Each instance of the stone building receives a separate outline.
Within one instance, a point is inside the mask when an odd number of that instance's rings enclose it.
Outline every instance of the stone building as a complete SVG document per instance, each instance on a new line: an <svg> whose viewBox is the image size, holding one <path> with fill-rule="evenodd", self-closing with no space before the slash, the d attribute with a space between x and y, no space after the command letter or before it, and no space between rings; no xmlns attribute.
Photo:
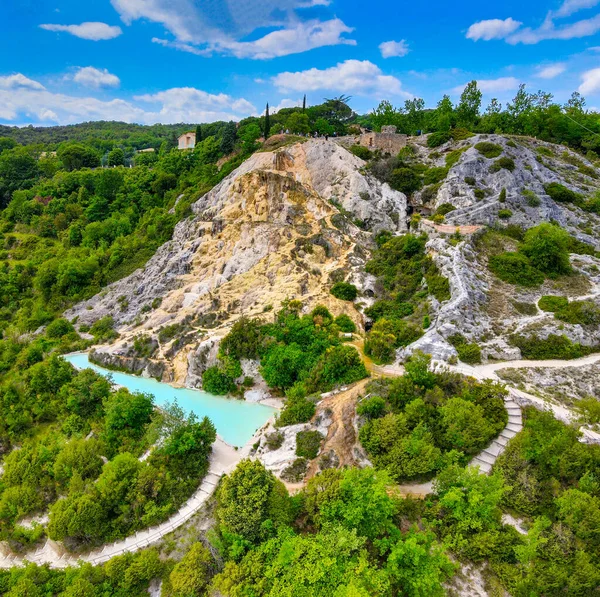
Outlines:
<svg viewBox="0 0 600 597"><path fill-rule="evenodd" d="M181 135L178 139L178 149L182 150L187 149L194 149L196 141L196 136L195 132L188 132Z"/></svg>
<svg viewBox="0 0 600 597"><path fill-rule="evenodd" d="M394 155L407 145L407 135L403 134L398 134L396 126L383 126L380 133L374 132L363 133L360 137L359 144L373 151L377 150Z"/></svg>

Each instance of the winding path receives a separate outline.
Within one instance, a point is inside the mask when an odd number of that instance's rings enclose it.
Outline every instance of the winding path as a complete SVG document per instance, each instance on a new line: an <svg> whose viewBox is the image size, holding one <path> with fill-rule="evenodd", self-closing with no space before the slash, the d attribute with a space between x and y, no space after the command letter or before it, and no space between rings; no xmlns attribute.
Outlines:
<svg viewBox="0 0 600 597"><path fill-rule="evenodd" d="M40 565L47 564L52 568L65 568L69 566L77 566L79 562L88 562L96 565L105 563L113 557L129 552L136 552L157 542L192 518L206 503L214 491L221 477L231 471L245 455L243 450L237 451L218 439L213 446L209 469L199 488L183 506L165 522L157 526L145 530L86 554L78 555L71 554L59 543L48 539L41 549L23 555L12 553L5 544L0 544L0 568L6 569L16 566L22 566L27 562L32 562Z"/></svg>

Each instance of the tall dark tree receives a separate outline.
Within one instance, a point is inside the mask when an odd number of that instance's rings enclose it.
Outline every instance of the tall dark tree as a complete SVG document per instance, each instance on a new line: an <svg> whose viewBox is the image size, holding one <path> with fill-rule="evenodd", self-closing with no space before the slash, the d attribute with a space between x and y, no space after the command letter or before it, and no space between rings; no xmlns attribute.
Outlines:
<svg viewBox="0 0 600 597"><path fill-rule="evenodd" d="M269 105L267 102L265 115L264 134L264 138L266 141L269 137L270 133L270 118L269 109Z"/></svg>
<svg viewBox="0 0 600 597"><path fill-rule="evenodd" d="M220 147L222 153L226 156L230 154L234 151L236 138L236 124L232 121L225 126L221 140Z"/></svg>
<svg viewBox="0 0 600 597"><path fill-rule="evenodd" d="M302 111L305 112L306 108L306 93L303 98L303 102Z"/></svg>
<svg viewBox="0 0 600 597"><path fill-rule="evenodd" d="M202 135L202 125L198 124L196 127L195 136L195 140L196 144L198 144L203 140Z"/></svg>

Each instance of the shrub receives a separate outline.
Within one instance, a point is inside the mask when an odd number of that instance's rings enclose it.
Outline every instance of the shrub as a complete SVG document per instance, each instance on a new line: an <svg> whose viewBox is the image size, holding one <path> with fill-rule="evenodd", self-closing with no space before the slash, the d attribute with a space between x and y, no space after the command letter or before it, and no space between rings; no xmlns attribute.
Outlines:
<svg viewBox="0 0 600 597"><path fill-rule="evenodd" d="M98 320L91 326L90 331L96 341L99 342L107 341L112 339L118 337L118 333L114 329L114 319L109 315Z"/></svg>
<svg viewBox="0 0 600 597"><path fill-rule="evenodd" d="M46 336L49 338L57 339L62 337L74 331L74 326L70 322L63 318L58 318L49 324L46 329Z"/></svg>
<svg viewBox="0 0 600 597"><path fill-rule="evenodd" d="M356 330L356 326L351 318L346 314L341 314L335 318L335 323L339 328L342 332L349 333L354 333Z"/></svg>
<svg viewBox="0 0 600 597"><path fill-rule="evenodd" d="M353 301L357 298L358 290L356 286L350 283L344 282L338 282L332 286L331 290L331 294L337 298L341 300L349 301Z"/></svg>
<svg viewBox="0 0 600 597"><path fill-rule="evenodd" d="M436 224L442 224L445 220L445 219L444 215L436 213L432 218L432 221Z"/></svg>
<svg viewBox="0 0 600 597"><path fill-rule="evenodd" d="M474 136L474 134L464 128L456 127L450 131L450 135L451 134L454 141L458 141L465 140Z"/></svg>
<svg viewBox="0 0 600 597"><path fill-rule="evenodd" d="M219 349L219 354L228 356L234 359L254 359L258 358L263 338L260 321L246 317L242 317L234 323L230 331L221 342Z"/></svg>
<svg viewBox="0 0 600 597"><path fill-rule="evenodd" d="M512 301L513 307L521 314L531 316L536 315L538 311L536 305L531 303L524 302Z"/></svg>
<svg viewBox="0 0 600 597"><path fill-rule="evenodd" d="M364 146L358 145L354 145L350 147L351 153L363 160L366 161L370 160L372 158L372 154L370 150Z"/></svg>
<svg viewBox="0 0 600 597"><path fill-rule="evenodd" d="M592 326L596 326L600 325L600 310L593 301L572 301L557 310L555 313L556 318L567 323Z"/></svg>
<svg viewBox="0 0 600 597"><path fill-rule="evenodd" d="M386 409L386 403L385 399L379 396L371 396L371 397L363 399L357 406L356 410L358 415L370 419L380 418L380 417L384 416Z"/></svg>
<svg viewBox="0 0 600 597"><path fill-rule="evenodd" d="M317 457L323 439L323 435L317 431L313 430L306 430L296 433L296 447L295 454L299 457L303 457L311 460Z"/></svg>
<svg viewBox="0 0 600 597"><path fill-rule="evenodd" d="M569 252L570 235L560 227L549 223L543 223L526 231L522 246L518 250L528 258L532 266L548 275L567 274L571 272Z"/></svg>
<svg viewBox="0 0 600 597"><path fill-rule="evenodd" d="M423 328L424 329L428 329L431 325L431 320L429 315L424 315L422 324Z"/></svg>
<svg viewBox="0 0 600 597"><path fill-rule="evenodd" d="M498 213L498 217L501 219L509 219L512 217L513 213L510 209L500 209Z"/></svg>
<svg viewBox="0 0 600 597"><path fill-rule="evenodd" d="M345 345L331 347L325 351L321 356L312 370L306 384L309 391L328 391L332 389L337 385L348 384L355 382L368 377L368 373L362 361L358 352L354 347Z"/></svg>
<svg viewBox="0 0 600 597"><path fill-rule="evenodd" d="M267 434L265 438L268 449L273 451L279 449L282 445L284 441L284 435L281 431L277 431Z"/></svg>
<svg viewBox="0 0 600 597"><path fill-rule="evenodd" d="M446 167L451 168L459 162L462 155L466 150L467 148L462 149L457 149L448 153L445 159Z"/></svg>
<svg viewBox="0 0 600 597"><path fill-rule="evenodd" d="M440 302L448 301L451 297L449 279L442 275L437 273L426 274L425 279L429 293L435 297Z"/></svg>
<svg viewBox="0 0 600 597"><path fill-rule="evenodd" d="M500 193L499 195L499 199L498 199L500 203L506 203L507 193L505 188L503 188Z"/></svg>
<svg viewBox="0 0 600 597"><path fill-rule="evenodd" d="M529 359L537 359L541 360L550 359L573 359L585 356L591 353L594 349L577 343L573 343L566 335L556 335L552 334L545 338L541 338L535 335L527 337L519 335L511 336L511 342L520 349L523 357Z"/></svg>
<svg viewBox="0 0 600 597"><path fill-rule="evenodd" d="M525 196L528 206L533 207L538 207L541 205L541 201L534 192L529 189L523 189L521 193L524 198Z"/></svg>
<svg viewBox="0 0 600 597"><path fill-rule="evenodd" d="M490 167L489 171L492 173L498 172L503 169L513 172L516 166L514 161L511 157L503 156L495 161Z"/></svg>
<svg viewBox="0 0 600 597"><path fill-rule="evenodd" d="M284 408L280 413L276 422L276 427L282 427L307 422L311 420L315 413L316 408L314 403L307 399L302 387L297 385L290 389L288 393Z"/></svg>
<svg viewBox="0 0 600 597"><path fill-rule="evenodd" d="M489 159L495 158L501 155L504 149L499 145L489 142L484 142L476 143L475 148L483 155Z"/></svg>
<svg viewBox="0 0 600 597"><path fill-rule="evenodd" d="M476 184L476 179L472 177L465 177L464 179L465 183L466 183L471 186L475 186Z"/></svg>
<svg viewBox="0 0 600 597"><path fill-rule="evenodd" d="M555 201L563 203L576 203L583 199L581 195L575 192L561 184L556 182L555 182L544 185L545 192Z"/></svg>
<svg viewBox="0 0 600 597"><path fill-rule="evenodd" d="M294 462L283 470L281 474L281 478L286 481L292 483L297 483L301 482L304 478L306 474L308 467L309 461L305 458L297 458Z"/></svg>
<svg viewBox="0 0 600 597"><path fill-rule="evenodd" d="M213 366L206 369L202 376L202 386L205 391L215 395L226 395L236 390L236 386L233 378L231 377L218 366Z"/></svg>
<svg viewBox="0 0 600 597"><path fill-rule="evenodd" d="M544 279L544 274L531 265L527 257L519 253L506 252L502 254L493 256L489 259L489 268L497 277L506 282L512 284L516 284L529 287L537 286L543 283Z"/></svg>
<svg viewBox="0 0 600 597"><path fill-rule="evenodd" d="M435 168L430 168L424 173L423 181L425 185L431 185L436 184L441 182L445 179L448 174L448 168L442 167L433 167Z"/></svg>
<svg viewBox="0 0 600 597"><path fill-rule="evenodd" d="M457 209L456 208L455 206L449 203L442 203L436 210L436 214L445 216L447 214Z"/></svg>
<svg viewBox="0 0 600 597"><path fill-rule="evenodd" d="M476 188L478 189L474 189L474 195L476 199L480 200L484 199L485 195L485 193L484 189Z"/></svg>
<svg viewBox="0 0 600 597"><path fill-rule="evenodd" d="M539 146L541 147L538 147L536 151L537 151L538 155L549 157L554 157L554 153L547 147L543 146Z"/></svg>
<svg viewBox="0 0 600 597"><path fill-rule="evenodd" d="M421 179L415 171L411 168L402 167L393 170L390 179L390 186L395 189L408 195L418 190L421 186Z"/></svg>
<svg viewBox="0 0 600 597"><path fill-rule="evenodd" d="M470 364L481 363L481 349L477 343L468 343L465 337L458 333L449 337L448 340L457 350L459 359L465 363Z"/></svg>
<svg viewBox="0 0 600 597"><path fill-rule="evenodd" d="M541 297L538 303L539 308L544 311L553 313L564 307L568 305L568 300L566 297L554 295L546 295Z"/></svg>
<svg viewBox="0 0 600 597"><path fill-rule="evenodd" d="M441 132L430 133L427 139L427 144L429 148L435 148L440 146L448 142L451 138L451 134L444 131L439 131Z"/></svg>

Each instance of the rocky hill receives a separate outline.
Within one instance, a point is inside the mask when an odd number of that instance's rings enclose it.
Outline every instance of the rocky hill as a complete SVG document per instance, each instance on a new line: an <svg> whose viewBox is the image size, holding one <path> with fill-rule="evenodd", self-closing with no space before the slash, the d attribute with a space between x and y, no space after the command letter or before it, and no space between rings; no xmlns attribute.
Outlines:
<svg viewBox="0 0 600 597"><path fill-rule="evenodd" d="M379 171L333 141L311 140L274 151L257 153L192 206L192 214L178 225L172 240L161 247L144 268L66 313L84 326L111 315L121 336L115 344L99 348L95 357L105 363L199 388L203 370L215 361L219 341L241 315L260 316L267 321L286 299L300 298L307 309L323 303L335 314L348 313L363 332L368 322L363 312L381 290L376 279L364 271L374 246L373 233L384 229L397 234L419 230L428 233L427 251L450 284L451 300L440 302L428 296L431 325L418 341L397 351L398 361L417 348L445 361L461 356L455 340L477 345L483 359L517 359L523 357L523 340L562 337L589 349L600 345L599 325L560 320L537 305L543 295L563 295L573 302L585 301L590 310L599 309L600 259L600 219L588 202L598 187L598 171L593 164L568 149L527 138L480 135L429 149L425 137L411 140L402 165L424 174L425 184L408 199L407 194L391 189ZM535 287L506 282L490 269L490 261L501 252L517 252L523 231L550 220L558 224L572 236L571 275L543 277ZM357 285L361 295L354 309L330 295L331 284L344 280ZM144 354L135 347L141 337L151 349Z"/></svg>
<svg viewBox="0 0 600 597"><path fill-rule="evenodd" d="M368 293L372 282L363 270L373 244L372 233L384 229L400 233L407 230L407 197L363 172L364 162L333 142L312 140L272 152L256 153L221 183L192 206L193 214L177 226L172 240L161 247L147 265L88 301L78 305L65 315L84 325L110 315L118 325L121 338L117 343L96 353L106 362L192 386L198 386L203 369L214 362L218 341L241 315L255 316L278 310L283 300L300 298L308 308L322 302L336 314L347 310L346 306L328 293L333 281L350 279ZM133 347L134 338L151 334L158 347L152 359L138 358ZM352 317L362 326L362 316L356 310Z"/></svg>

